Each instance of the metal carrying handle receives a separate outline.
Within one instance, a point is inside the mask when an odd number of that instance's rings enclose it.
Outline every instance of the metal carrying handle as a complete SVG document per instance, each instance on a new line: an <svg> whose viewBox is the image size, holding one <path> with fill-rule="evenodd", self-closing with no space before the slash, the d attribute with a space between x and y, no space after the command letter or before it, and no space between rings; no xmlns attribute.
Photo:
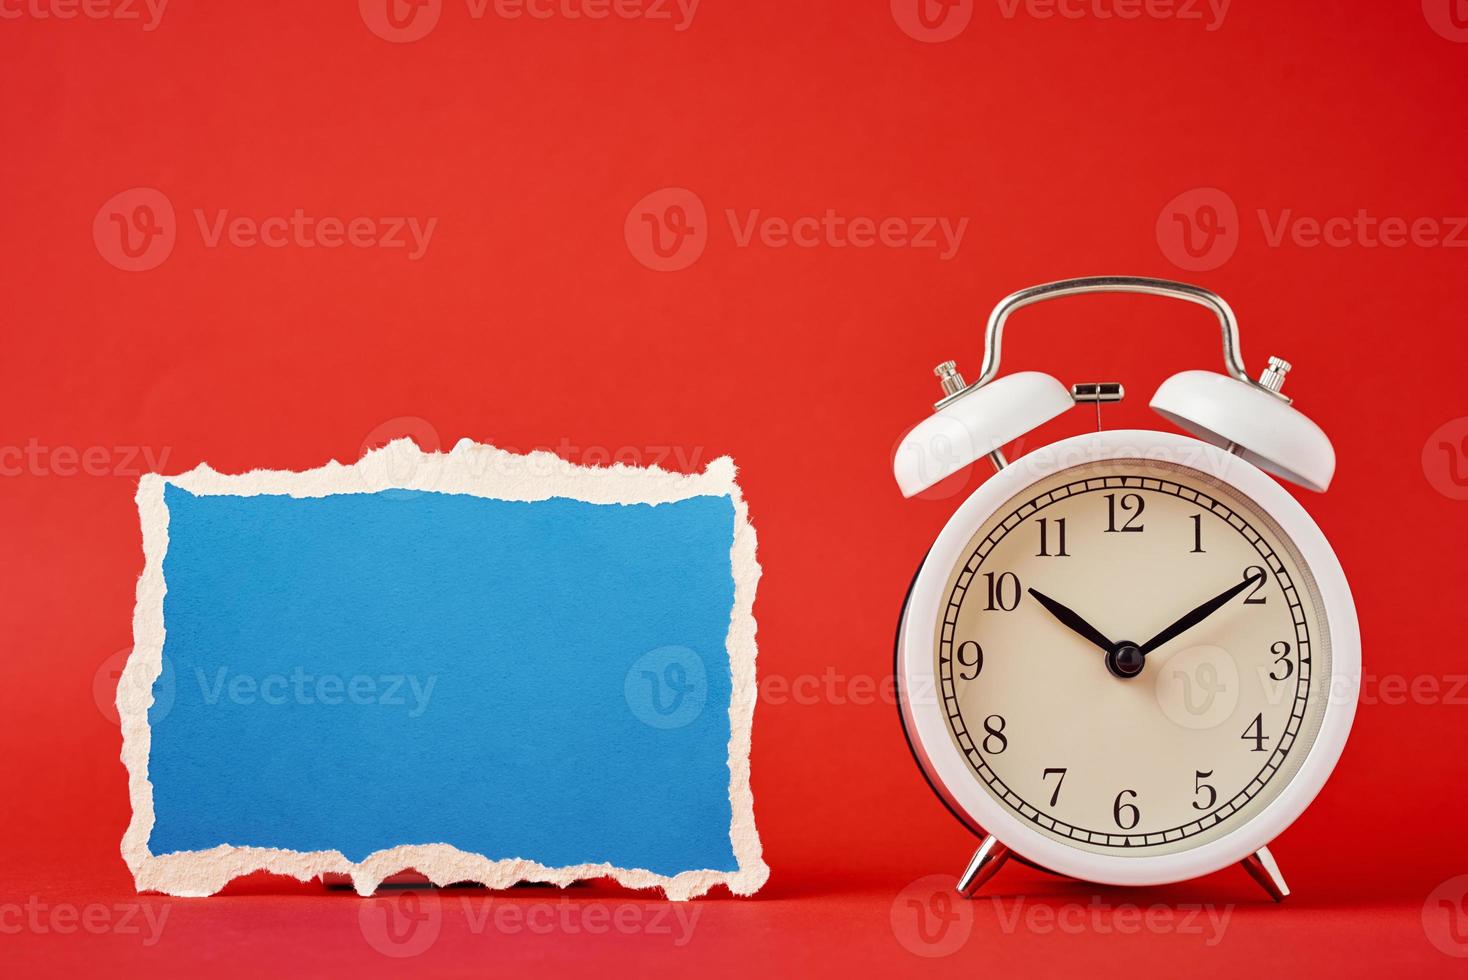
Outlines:
<svg viewBox="0 0 1468 980"><path fill-rule="evenodd" d="M1265 387L1249 377L1242 361L1237 321L1231 308L1220 296L1199 286L1168 280L1128 276L1098 276L1062 280L1039 285L1018 291L1002 299L990 314L985 335L985 354L980 376L970 389L979 387L992 381L999 373L1003 329L1010 315L1019 309L1044 301L1091 293L1129 293L1159 296L1181 300L1209 308L1218 319L1221 327L1224 363L1231 376L1254 387Z"/></svg>

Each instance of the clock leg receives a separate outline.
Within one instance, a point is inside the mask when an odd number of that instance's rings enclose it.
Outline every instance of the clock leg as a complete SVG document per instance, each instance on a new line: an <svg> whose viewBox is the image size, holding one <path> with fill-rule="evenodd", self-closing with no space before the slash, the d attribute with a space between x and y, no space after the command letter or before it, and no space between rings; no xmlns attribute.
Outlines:
<svg viewBox="0 0 1468 980"><path fill-rule="evenodd" d="M1244 868L1275 902L1280 902L1290 895L1290 890L1283 877L1276 862L1267 847L1261 847L1258 851L1247 857L1241 862Z"/></svg>
<svg viewBox="0 0 1468 980"><path fill-rule="evenodd" d="M987 835L969 862L957 885L958 892L965 898L972 898L987 881L994 876L1009 858L1011 851L991 835Z"/></svg>

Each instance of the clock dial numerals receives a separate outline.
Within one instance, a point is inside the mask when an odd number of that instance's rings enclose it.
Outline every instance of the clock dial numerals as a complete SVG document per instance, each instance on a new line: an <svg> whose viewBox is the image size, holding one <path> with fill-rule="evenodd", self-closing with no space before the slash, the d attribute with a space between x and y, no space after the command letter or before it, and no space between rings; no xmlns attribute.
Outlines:
<svg viewBox="0 0 1468 980"><path fill-rule="evenodd" d="M1050 797L1049 803L1052 808L1057 805L1064 778L1068 770L1065 768L1048 768L1044 770L1044 778L1048 779L1052 776L1056 777L1053 790Z"/></svg>
<svg viewBox="0 0 1468 980"><path fill-rule="evenodd" d="M1002 754L1008 747L1008 739L1004 732L1006 722L1002 716L992 715L984 719L985 737L983 741L984 751L992 755Z"/></svg>
<svg viewBox="0 0 1468 980"><path fill-rule="evenodd" d="M1257 583L1243 600L1245 605L1265 605L1268 601L1268 596L1266 592L1266 587L1268 583L1268 572L1263 568L1257 565L1247 567L1242 575L1245 580L1258 579Z"/></svg>
<svg viewBox="0 0 1468 980"><path fill-rule="evenodd" d="M1050 551L1052 534L1051 527L1051 519L1042 517L1036 521L1039 527L1040 543L1037 557L1070 557L1066 549L1066 518L1057 518L1053 521L1054 527L1053 535L1055 540L1054 551Z"/></svg>
<svg viewBox="0 0 1468 980"><path fill-rule="evenodd" d="M1312 666L1330 667L1323 622L1312 580L1293 545L1253 503L1198 471L1164 464L1112 461L1075 467L1036 484L1000 508L973 536L949 578L934 647L943 713L955 743L990 796L1048 835L1090 851L1139 855L1176 852L1215 839L1260 811L1292 778L1320 726L1326 685L1312 682Z"/></svg>
<svg viewBox="0 0 1468 980"><path fill-rule="evenodd" d="M1264 733L1262 712L1255 716L1249 726L1239 738L1252 744L1251 752L1263 752L1269 737Z"/></svg>
<svg viewBox="0 0 1468 980"><path fill-rule="evenodd" d="M983 651L981 646L973 641L965 641L959 645L957 652L959 668L958 677L963 680L974 680L982 670L983 664Z"/></svg>
<svg viewBox="0 0 1468 980"><path fill-rule="evenodd" d="M1217 790L1211 785L1203 781L1213 776L1212 770L1195 772L1195 793L1198 797L1191 803L1194 808L1201 811L1211 810L1217 802Z"/></svg>
<svg viewBox="0 0 1468 980"><path fill-rule="evenodd" d="M1274 657L1274 666L1270 671L1269 676L1272 680L1279 681L1289 680L1294 671L1294 665L1289 659L1291 648L1290 642L1281 640L1271 645L1271 653Z"/></svg>
<svg viewBox="0 0 1468 980"><path fill-rule="evenodd" d="M1107 533L1132 532L1143 532L1146 526L1140 520L1146 504L1145 499L1138 493L1119 494L1106 494L1108 514L1108 525L1106 529ZM1120 510L1120 526L1118 526L1118 514Z"/></svg>
<svg viewBox="0 0 1468 980"><path fill-rule="evenodd" d="M986 607L987 611L1002 611L1011 612L1018 608L1021 597L1021 586L1019 578L1012 572L997 573L993 572L985 572L985 578L988 589L988 598Z"/></svg>
<svg viewBox="0 0 1468 980"><path fill-rule="evenodd" d="M1114 803L1112 813L1116 826L1123 830L1131 830L1137 826L1141 818L1141 811L1133 801L1138 797L1135 790L1124 790L1118 794Z"/></svg>

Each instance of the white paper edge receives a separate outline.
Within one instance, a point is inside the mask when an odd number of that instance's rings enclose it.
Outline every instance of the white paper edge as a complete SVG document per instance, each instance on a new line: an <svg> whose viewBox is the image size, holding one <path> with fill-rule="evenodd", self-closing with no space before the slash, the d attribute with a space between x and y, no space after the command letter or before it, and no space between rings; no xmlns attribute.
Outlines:
<svg viewBox="0 0 1468 980"><path fill-rule="evenodd" d="M347 875L360 895L370 895L390 875L413 868L438 885L472 881L498 890L520 882L544 882L564 886L582 879L608 877L631 889L659 888L673 901L693 898L722 883L737 895L753 894L769 878L754 821L749 759L756 692L756 626L752 607L761 570L756 557L756 536L729 457L712 460L701 474L684 474L619 464L608 467L580 467L546 451L520 455L463 439L448 453L423 453L409 439L399 439L346 466L335 461L308 471L258 471L237 475L220 474L204 464L180 476L143 475L136 496L142 526L145 566L137 586L133 623L134 645L118 685L117 704L123 738L121 758L128 771L132 817L120 847L138 890L191 898L214 894L235 878L261 870L307 880L330 873ZM731 562L735 587L727 650L732 671L729 754L732 849L739 867L735 871L691 870L672 876L602 864L550 867L524 859L492 860L446 844L406 845L376 852L355 863L336 850L308 852L223 845L207 850L153 856L147 844L155 820L148 766L151 736L147 718L153 684L162 669L164 580L162 565L168 546L168 517L163 488L170 484L196 495L282 494L298 497L403 489L457 493L504 500L529 501L559 497L594 503L662 503L702 496L729 496L735 511Z"/></svg>

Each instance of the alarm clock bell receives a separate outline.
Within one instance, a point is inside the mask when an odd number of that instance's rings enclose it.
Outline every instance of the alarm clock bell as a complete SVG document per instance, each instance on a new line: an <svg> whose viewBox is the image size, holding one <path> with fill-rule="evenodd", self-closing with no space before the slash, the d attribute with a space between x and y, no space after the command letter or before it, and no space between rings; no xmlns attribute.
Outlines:
<svg viewBox="0 0 1468 980"><path fill-rule="evenodd" d="M1159 415L1201 440L1225 448L1272 475L1317 492L1327 490L1335 470L1335 454L1329 438L1280 391L1291 364L1271 356L1268 368L1254 381L1242 365L1237 322L1229 305L1210 291L1189 284L1140 277L1106 276L1064 280L1024 289L1001 300L990 316L986 331L986 352L979 379L967 385L952 360L935 367L943 395L933 414L916 425L899 444L893 463L895 478L904 497L912 497L984 457L1000 468L1007 464L1001 448L1080 403L1121 400L1125 390L1118 384L1065 386L1051 375L1031 371L998 377L1004 326L1013 311L1047 300L1098 292L1140 293L1189 301L1212 310L1220 323L1226 374L1193 369L1172 376L1160 386L1149 404Z"/></svg>

